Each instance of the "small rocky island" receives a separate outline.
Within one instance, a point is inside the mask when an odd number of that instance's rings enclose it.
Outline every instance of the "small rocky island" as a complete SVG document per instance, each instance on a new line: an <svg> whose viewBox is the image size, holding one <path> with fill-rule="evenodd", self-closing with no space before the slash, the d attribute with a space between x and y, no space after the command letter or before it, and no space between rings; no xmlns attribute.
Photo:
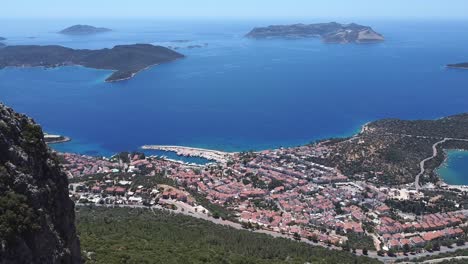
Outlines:
<svg viewBox="0 0 468 264"><path fill-rule="evenodd" d="M88 25L75 25L70 27L69 27L60 31L59 33L61 34L70 35L88 35L102 33L109 32L113 30L106 28L100 28Z"/></svg>
<svg viewBox="0 0 468 264"><path fill-rule="evenodd" d="M446 66L449 68L467 69L468 69L468 62L464 62L466 63L449 64Z"/></svg>
<svg viewBox="0 0 468 264"><path fill-rule="evenodd" d="M0 49L0 69L7 67L44 67L48 68L78 65L90 68L110 70L116 71L111 76L106 79L107 82L112 82L125 80L131 78L140 71L144 70L154 65L170 62L185 56L167 48L160 46L155 46L148 44L135 44L133 45L124 45L116 46L112 49L90 50L77 50L61 46L38 46L34 45L16 46L8 46Z"/></svg>
<svg viewBox="0 0 468 264"><path fill-rule="evenodd" d="M334 22L329 23L309 24L280 25L276 25L265 27L260 27L254 29L246 35L247 38L258 39L284 38L289 39L294 39L320 37L327 43L371 43L384 41L384 37L372 29L371 27L359 25L354 23L348 24L342 24Z"/></svg>
<svg viewBox="0 0 468 264"><path fill-rule="evenodd" d="M1 42L0 43L0 48L1 48L6 46L7 45ZM0 41L3 41L7 39L3 37L0 37Z"/></svg>

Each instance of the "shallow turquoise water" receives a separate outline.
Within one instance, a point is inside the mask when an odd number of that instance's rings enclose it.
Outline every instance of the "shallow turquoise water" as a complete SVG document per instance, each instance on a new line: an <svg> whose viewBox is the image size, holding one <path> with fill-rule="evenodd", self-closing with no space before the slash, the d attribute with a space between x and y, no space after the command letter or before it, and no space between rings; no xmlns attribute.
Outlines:
<svg viewBox="0 0 468 264"><path fill-rule="evenodd" d="M448 157L446 164L439 168L438 172L441 177L447 184L456 185L468 185L468 151L452 150L447 151Z"/></svg>

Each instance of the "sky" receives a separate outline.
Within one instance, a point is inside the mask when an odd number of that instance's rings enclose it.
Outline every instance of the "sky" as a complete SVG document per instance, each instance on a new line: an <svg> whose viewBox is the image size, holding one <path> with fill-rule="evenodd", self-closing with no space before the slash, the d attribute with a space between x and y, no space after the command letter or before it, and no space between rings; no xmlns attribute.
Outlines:
<svg viewBox="0 0 468 264"><path fill-rule="evenodd" d="M5 18L141 18L246 18L254 19L269 18L293 18L297 17L304 18L310 17L323 18L386 18L461 19L468 18L468 0L0 0L0 17Z"/></svg>

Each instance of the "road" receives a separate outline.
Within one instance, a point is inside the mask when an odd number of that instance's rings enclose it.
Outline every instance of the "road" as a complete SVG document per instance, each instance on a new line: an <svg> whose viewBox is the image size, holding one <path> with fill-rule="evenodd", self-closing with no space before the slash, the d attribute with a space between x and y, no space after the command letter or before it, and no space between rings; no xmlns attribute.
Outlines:
<svg viewBox="0 0 468 264"><path fill-rule="evenodd" d="M158 205L154 205L150 207L139 205L106 205L94 204L94 206L112 208L116 207L131 208L149 209L156 215L155 209L189 216L204 220L209 221L215 224L227 226L239 230L247 230L240 224L235 222L224 220L220 218L215 218L201 212L195 212L188 205L180 206L184 203L174 202L178 209L174 210L168 209ZM379 256L376 251L368 251L368 257L374 258L385 263L392 263L397 260L408 258L409 260L429 256L434 256L442 253L453 252L459 249L468 249L468 244L465 245L460 247L446 248L448 247L441 247L441 250L436 252L426 252L414 255L400 255L395 257ZM250 230L251 232L269 235L276 238L283 238L295 240L293 236L266 230L258 229L260 230ZM313 246L318 246L335 250L342 250L341 247L331 245L321 242L314 243L314 242L302 237L300 241ZM89 206L89 204L81 204L77 203L76 206ZM363 256L362 251L357 251L356 255Z"/></svg>
<svg viewBox="0 0 468 264"><path fill-rule="evenodd" d="M416 174L415 183L415 187L418 192L420 188L419 180L420 182L420 176L422 176L424 174L425 170L425 163L430 160L431 160L436 157L438 153L437 146L444 143L450 139L446 138L442 140L435 143L432 147L433 151L433 155L432 156L427 158L420 162L420 172L417 176Z"/></svg>
<svg viewBox="0 0 468 264"><path fill-rule="evenodd" d="M401 262L401 264L414 264L419 263L417 264L426 263L432 264L435 263L440 263L445 261L454 260L460 260L467 259L467 264L468 262L468 256L458 256L456 257L449 257L436 259L428 260L421 262Z"/></svg>
<svg viewBox="0 0 468 264"><path fill-rule="evenodd" d="M438 151L437 148L439 145L444 143L448 141L463 141L468 142L468 139L447 138L446 138L444 138L444 139L435 143L432 147L433 151L433 155L432 156L427 158L420 162L420 172L415 178L415 187L418 192L421 187L419 183L420 181L420 177L424 174L425 170L425 163L430 160L434 158L438 155ZM414 137L423 138L430 138L428 137L418 136L414 136ZM404 135L407 136L411 136L409 135Z"/></svg>

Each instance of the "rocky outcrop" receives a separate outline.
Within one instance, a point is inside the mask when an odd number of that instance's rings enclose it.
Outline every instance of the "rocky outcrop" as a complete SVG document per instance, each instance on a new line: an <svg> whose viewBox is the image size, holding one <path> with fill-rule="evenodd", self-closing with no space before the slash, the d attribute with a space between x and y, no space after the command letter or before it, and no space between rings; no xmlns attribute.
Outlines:
<svg viewBox="0 0 468 264"><path fill-rule="evenodd" d="M68 181L65 175L61 172L57 158L48 148L44 140L42 130L32 119L17 113L0 103L0 264L15 263L81 263L80 246L75 227L75 220L74 205L68 195Z"/></svg>

